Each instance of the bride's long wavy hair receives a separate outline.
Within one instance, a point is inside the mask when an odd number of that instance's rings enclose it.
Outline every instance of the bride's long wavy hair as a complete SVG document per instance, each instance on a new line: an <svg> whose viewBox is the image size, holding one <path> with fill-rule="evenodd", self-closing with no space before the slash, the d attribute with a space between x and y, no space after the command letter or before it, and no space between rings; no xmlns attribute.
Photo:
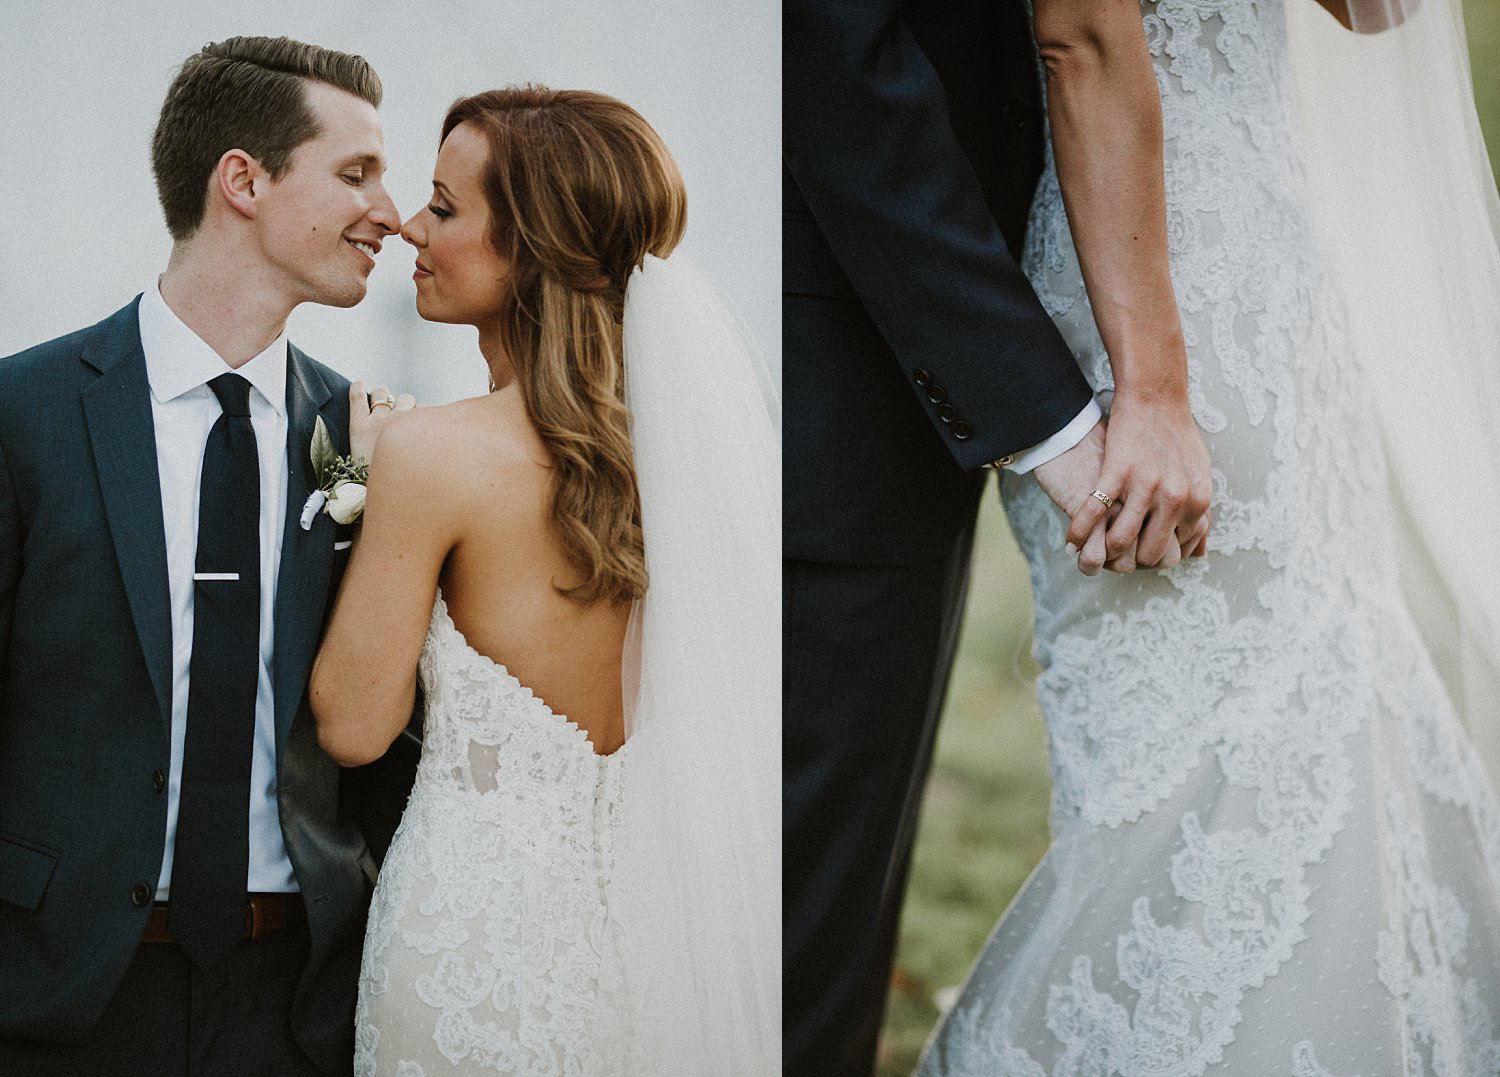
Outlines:
<svg viewBox="0 0 1500 1077"><path fill-rule="evenodd" d="M680 241L686 222L686 194L677 165L655 130L632 107L600 93L526 85L481 93L456 101L441 129L444 140L458 124L472 123L489 141L489 157L482 179L491 215L490 244L510 265L508 288L499 316L501 333L531 420L551 453L554 470L550 515L567 558L583 581L557 590L580 604L641 598L647 585L639 501L623 390L622 319L627 280L649 253L665 259Z"/></svg>

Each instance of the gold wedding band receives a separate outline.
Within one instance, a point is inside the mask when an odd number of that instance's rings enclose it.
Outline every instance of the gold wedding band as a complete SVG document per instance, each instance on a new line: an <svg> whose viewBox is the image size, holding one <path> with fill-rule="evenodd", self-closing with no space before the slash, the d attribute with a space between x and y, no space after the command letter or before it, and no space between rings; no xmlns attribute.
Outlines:
<svg viewBox="0 0 1500 1077"><path fill-rule="evenodd" d="M1089 495L1098 501L1107 509L1112 505L1112 498L1108 495L1098 490L1093 490Z"/></svg>
<svg viewBox="0 0 1500 1077"><path fill-rule="evenodd" d="M393 411L395 402L393 398L383 398L372 402L370 406L372 411L378 407L384 407L389 410Z"/></svg>

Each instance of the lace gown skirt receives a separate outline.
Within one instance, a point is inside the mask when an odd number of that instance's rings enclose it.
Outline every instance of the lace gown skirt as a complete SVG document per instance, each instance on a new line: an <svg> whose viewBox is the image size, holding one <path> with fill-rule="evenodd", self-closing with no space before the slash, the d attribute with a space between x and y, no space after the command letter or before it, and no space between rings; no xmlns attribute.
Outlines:
<svg viewBox="0 0 1500 1077"><path fill-rule="evenodd" d="M629 746L607 757L597 756L581 730L552 712L503 668L469 648L439 597L420 667L427 704L424 751L412 795L379 877L367 930L356 1018L356 1074L400 1077L500 1073L522 1077L615 1077L629 1072L624 1042L620 960L608 901L621 770Z"/></svg>
<svg viewBox="0 0 1500 1077"><path fill-rule="evenodd" d="M1167 572L1083 578L1062 550L1067 523L1029 478L1006 476L1003 492L1011 522L1031 566L1054 791L1052 848L993 934L923 1059L921 1075L1225 1075L1494 1077L1500 1073L1500 810L1401 601L1374 429L1293 129L1281 5L1257 0L1177 0L1142 5L1164 105L1171 268L1189 348L1191 402L1216 468L1212 554ZM1113 385L1085 293L1054 172L1049 165L1034 206L1025 268L1097 389Z"/></svg>

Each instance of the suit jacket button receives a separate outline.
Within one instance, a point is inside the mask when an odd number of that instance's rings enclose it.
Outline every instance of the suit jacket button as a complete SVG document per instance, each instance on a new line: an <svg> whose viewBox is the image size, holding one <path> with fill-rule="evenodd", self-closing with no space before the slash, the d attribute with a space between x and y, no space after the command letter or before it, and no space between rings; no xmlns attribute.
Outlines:
<svg viewBox="0 0 1500 1077"><path fill-rule="evenodd" d="M939 405L936 410L937 417L944 423L952 423L958 416L958 411L950 404L943 403Z"/></svg>
<svg viewBox="0 0 1500 1077"><path fill-rule="evenodd" d="M953 423L950 429L954 438L961 441L969 439L973 433L973 427L966 421L960 420Z"/></svg>
<svg viewBox="0 0 1500 1077"><path fill-rule="evenodd" d="M930 372L923 368L916 368L913 372L912 376L915 383L919 388L926 387L931 379Z"/></svg>
<svg viewBox="0 0 1500 1077"><path fill-rule="evenodd" d="M152 894L152 888L144 882L133 885L131 892L131 898L134 905L139 908L145 906L150 902Z"/></svg>
<svg viewBox="0 0 1500 1077"><path fill-rule="evenodd" d="M158 793L162 793L166 786L166 780L162 771L158 769L152 774L152 788Z"/></svg>
<svg viewBox="0 0 1500 1077"><path fill-rule="evenodd" d="M945 387L935 382L933 382L926 386L925 393L927 400L934 404L941 404L947 400L947 393Z"/></svg>

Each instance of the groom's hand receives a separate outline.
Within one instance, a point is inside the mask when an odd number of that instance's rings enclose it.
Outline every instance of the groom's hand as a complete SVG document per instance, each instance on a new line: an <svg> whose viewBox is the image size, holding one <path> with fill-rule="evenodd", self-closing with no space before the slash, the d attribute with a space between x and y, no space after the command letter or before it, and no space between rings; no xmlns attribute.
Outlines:
<svg viewBox="0 0 1500 1077"><path fill-rule="evenodd" d="M1082 440L1069 450L1035 468L1033 472L1044 493L1070 518L1076 519L1086 502L1094 501L1091 495L1096 486L1104 459L1106 440L1106 421L1100 420ZM1106 525L1103 517L1082 542L1070 542L1078 551L1079 570L1090 576L1097 574L1105 560Z"/></svg>
<svg viewBox="0 0 1500 1077"><path fill-rule="evenodd" d="M1185 399L1160 399L1116 393L1111 407L1106 448L1097 488L1115 502L1109 511L1097 498L1088 497L1072 519L1067 542L1077 545L1090 538L1101 524L1107 524L1105 550L1107 566L1126 573L1137 567L1170 567L1183 555L1201 555L1206 546L1212 485L1210 456Z"/></svg>

